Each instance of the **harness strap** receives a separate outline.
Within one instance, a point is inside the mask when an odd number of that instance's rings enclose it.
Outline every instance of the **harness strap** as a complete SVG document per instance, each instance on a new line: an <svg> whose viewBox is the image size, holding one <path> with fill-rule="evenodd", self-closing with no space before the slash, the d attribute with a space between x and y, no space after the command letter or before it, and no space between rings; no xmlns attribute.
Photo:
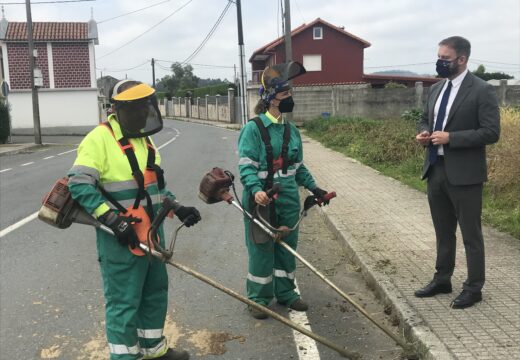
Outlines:
<svg viewBox="0 0 520 360"><path fill-rule="evenodd" d="M267 173L268 171L264 190L272 188L274 176L274 162L273 149L270 136L260 117L255 117L250 121L254 121L260 132L262 140L265 146L266 151ZM284 125L284 130L282 148L281 156L283 161L282 168L283 174L287 174L287 170L290 163L288 157L288 147L290 139L290 125L287 121ZM269 207L269 220L272 225L276 225L276 220L275 201L271 201Z"/></svg>
<svg viewBox="0 0 520 360"><path fill-rule="evenodd" d="M142 171L140 170L133 146L125 136L120 139L117 139L109 122L108 121L103 123L110 131L127 157L131 168L132 174L138 186L138 192L133 206L134 210L138 208L142 199L146 199L147 205L145 209L151 221L153 221L154 217L152 202L151 198L145 187L145 180ZM163 190L165 185L163 171L159 166L155 164L155 149L152 144L150 138L146 137L148 151L146 168L156 172L157 179L159 190ZM127 210L101 187L100 188L101 193L119 210L125 212Z"/></svg>

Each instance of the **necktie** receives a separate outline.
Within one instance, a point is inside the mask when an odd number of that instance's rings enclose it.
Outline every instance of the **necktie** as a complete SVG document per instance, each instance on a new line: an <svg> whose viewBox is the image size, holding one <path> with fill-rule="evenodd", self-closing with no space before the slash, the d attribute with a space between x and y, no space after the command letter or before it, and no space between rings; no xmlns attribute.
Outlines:
<svg viewBox="0 0 520 360"><path fill-rule="evenodd" d="M433 131L441 131L443 126L445 116L452 85L451 81L448 81L447 87L442 97ZM438 154L438 146L430 143L429 148L429 159L430 165L434 165L437 160Z"/></svg>

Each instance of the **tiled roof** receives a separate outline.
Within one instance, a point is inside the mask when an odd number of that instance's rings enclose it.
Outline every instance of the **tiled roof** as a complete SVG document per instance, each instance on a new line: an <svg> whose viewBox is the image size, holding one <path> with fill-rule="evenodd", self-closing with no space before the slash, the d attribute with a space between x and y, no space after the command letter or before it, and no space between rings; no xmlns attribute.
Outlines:
<svg viewBox="0 0 520 360"><path fill-rule="evenodd" d="M313 26L319 23L339 32L363 44L364 48L371 46L370 43L346 31L342 28L334 25L323 20L318 18L308 24L303 24L291 31L291 37L292 37ZM281 36L260 48L254 51L252 55L249 60L251 62L255 55L261 53L272 51L280 44L284 43L284 36Z"/></svg>
<svg viewBox="0 0 520 360"><path fill-rule="evenodd" d="M33 37L34 41L89 41L88 23L84 22L33 22ZM5 38L4 41L27 41L27 22L9 22Z"/></svg>

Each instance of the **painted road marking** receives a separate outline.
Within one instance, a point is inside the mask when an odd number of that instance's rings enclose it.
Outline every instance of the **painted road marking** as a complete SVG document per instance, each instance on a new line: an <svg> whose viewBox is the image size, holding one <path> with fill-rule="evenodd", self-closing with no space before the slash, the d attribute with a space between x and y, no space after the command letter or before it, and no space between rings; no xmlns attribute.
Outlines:
<svg viewBox="0 0 520 360"><path fill-rule="evenodd" d="M38 217L38 212L36 212L23 219L12 225L11 225L4 229L0 231L0 238L15 230L20 227L33 220Z"/></svg>
<svg viewBox="0 0 520 360"><path fill-rule="evenodd" d="M318 351L316 342L311 338L301 333L296 330L292 329L294 340L296 347L297 352L299 360L320 360L320 356ZM303 327L312 332L306 312L300 312L292 310L288 313L290 320ZM296 291L300 293L296 282L295 280Z"/></svg>
<svg viewBox="0 0 520 360"><path fill-rule="evenodd" d="M22 167L29 165L34 164L34 162L30 162L20 165Z"/></svg>
<svg viewBox="0 0 520 360"><path fill-rule="evenodd" d="M5 172L12 170L12 168L8 168L6 169L0 170L0 173Z"/></svg>
<svg viewBox="0 0 520 360"><path fill-rule="evenodd" d="M67 151L57 154L57 156L63 155L77 150L77 148Z"/></svg>
<svg viewBox="0 0 520 360"><path fill-rule="evenodd" d="M53 156L49 156L44 158L44 160L50 159L55 157L54 154Z"/></svg>

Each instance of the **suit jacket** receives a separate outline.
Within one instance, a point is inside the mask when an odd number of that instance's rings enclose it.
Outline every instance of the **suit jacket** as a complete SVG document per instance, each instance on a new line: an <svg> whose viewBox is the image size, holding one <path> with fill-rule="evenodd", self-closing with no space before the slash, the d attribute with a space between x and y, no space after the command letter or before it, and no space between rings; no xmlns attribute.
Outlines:
<svg viewBox="0 0 520 360"><path fill-rule="evenodd" d="M444 160L447 177L449 182L454 185L467 185L484 183L487 179L486 151L484 146L497 142L500 134L500 120L497 96L494 87L468 71L461 84L459 90L450 109L444 131L449 132L449 143L444 145ZM418 132L427 131L432 133L434 125L434 106L446 81L440 81L431 87L428 98L422 117L417 126ZM430 166L428 152L428 148L424 162L422 180L427 177Z"/></svg>

